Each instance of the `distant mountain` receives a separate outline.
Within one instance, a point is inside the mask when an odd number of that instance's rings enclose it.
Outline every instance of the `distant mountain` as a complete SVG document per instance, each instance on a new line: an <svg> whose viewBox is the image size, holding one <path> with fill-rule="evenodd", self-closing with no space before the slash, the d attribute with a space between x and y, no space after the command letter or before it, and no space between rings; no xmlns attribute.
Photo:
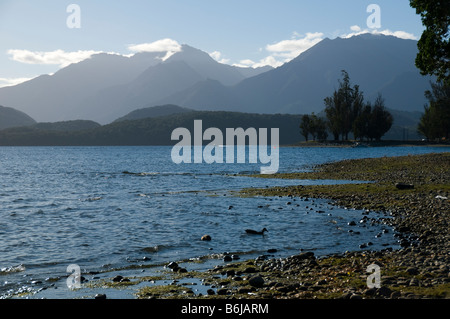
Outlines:
<svg viewBox="0 0 450 319"><path fill-rule="evenodd" d="M105 124L130 111L150 105L158 105L157 101L192 86L198 82L210 78L220 81L225 85L234 85L247 77L266 72L268 68L248 69L222 64L214 60L209 54L189 46L183 45L180 52L174 54L166 60L161 60L166 52L152 53L139 53L129 57L111 54L98 54L78 63L72 64L51 75L43 75L21 84L15 86L0 88L0 103L12 106L28 114L41 122L49 122L78 119L92 120Z"/></svg>
<svg viewBox="0 0 450 319"><path fill-rule="evenodd" d="M40 122L52 122L66 120L80 119L93 120L94 118L85 117L79 111L86 96L91 96L104 89L109 87L128 83L134 79L147 68L160 62L159 54L151 53L140 53L129 58L118 55L101 53L78 63L73 64L61 69L53 75L43 75L26 82L13 86L0 88L0 102L25 112Z"/></svg>
<svg viewBox="0 0 450 319"><path fill-rule="evenodd" d="M86 130L76 131L61 130L57 131L50 129L44 130L33 127L10 128L0 131L0 145L31 146L50 146L109 145L175 145L178 141L171 141L171 133L175 128L184 127L193 131L194 120L199 119L203 121L203 128L216 127L225 132L227 127L241 127L245 129L252 127L257 128L267 128L270 135L270 128L277 126L280 130L280 144L291 144L297 142L300 138L298 131L298 124L300 120L300 115L262 114L254 114L235 112L192 111L173 114L165 116L149 117L140 119L119 121Z"/></svg>
<svg viewBox="0 0 450 319"><path fill-rule="evenodd" d="M158 101L193 86L197 83L209 79L213 79L225 85L237 84L248 76L264 72L268 68L252 69L246 69L219 63L208 54L200 50L191 47L187 45L183 45L180 52L174 54L166 60L148 68L130 82L119 86L110 87L84 99L78 109L79 111L78 117L85 116L91 119L96 119L102 123L110 122L122 114L151 105L161 105Z"/></svg>
<svg viewBox="0 0 450 319"><path fill-rule="evenodd" d="M144 108L133 111L124 116L117 119L113 122L118 122L126 120L133 120L163 116L175 114L188 112L192 112L192 109L184 108L180 107L176 105L163 105L161 106L157 106Z"/></svg>
<svg viewBox="0 0 450 319"><path fill-rule="evenodd" d="M0 105L0 130L12 127L32 125L36 123L35 120L26 114L22 112L9 107L5 107Z"/></svg>
<svg viewBox="0 0 450 319"><path fill-rule="evenodd" d="M50 122L45 122L37 123L33 125L29 126L29 128L44 131L72 132L87 130L97 128L101 126L99 123L93 121L87 120L71 120L73 121Z"/></svg>
<svg viewBox="0 0 450 319"><path fill-rule="evenodd" d="M378 93L382 93L388 107L399 110L410 111L422 111L425 103L424 91L430 88L429 82L431 78L422 76L416 68L414 62L417 51L417 41L405 40L390 36L365 34L345 39L337 38L333 40L325 39L289 62L273 70L248 78L233 86L227 86L217 81L207 80L195 84L191 87L162 100L158 103L171 103L200 110L223 110L234 111L245 110L246 112L307 114L313 112L319 113L324 107L323 99L331 95L338 85L338 81L341 77L341 70L347 71L353 84L359 84L367 100L373 100Z"/></svg>

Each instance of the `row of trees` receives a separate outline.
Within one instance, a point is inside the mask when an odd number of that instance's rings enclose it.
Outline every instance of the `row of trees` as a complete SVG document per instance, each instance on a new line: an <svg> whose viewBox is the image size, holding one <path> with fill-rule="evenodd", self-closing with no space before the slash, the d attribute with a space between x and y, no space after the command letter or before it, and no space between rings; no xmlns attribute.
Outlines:
<svg viewBox="0 0 450 319"><path fill-rule="evenodd" d="M327 123L323 118L319 117L313 113L311 115L303 115L301 121L300 126L301 134L305 137L306 141L308 141L310 133L314 141L317 139L321 141L326 140L328 136L327 127Z"/></svg>
<svg viewBox="0 0 450 319"><path fill-rule="evenodd" d="M361 139L380 140L383 135L391 128L393 121L393 116L385 109L384 99L379 94L374 103L364 101L364 97L358 85L351 86L349 75L346 71L342 71L343 79L339 81L339 87L332 95L324 100L326 106L325 110L326 120L315 115L304 115L300 124L301 133L307 141L310 133L314 139L324 140L328 137L327 129L331 132L335 140L348 140L351 132L355 139Z"/></svg>

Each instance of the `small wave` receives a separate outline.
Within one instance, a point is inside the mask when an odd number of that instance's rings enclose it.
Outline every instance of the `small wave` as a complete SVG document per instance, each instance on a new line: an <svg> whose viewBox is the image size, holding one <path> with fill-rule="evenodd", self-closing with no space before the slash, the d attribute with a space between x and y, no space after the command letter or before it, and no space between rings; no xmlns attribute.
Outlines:
<svg viewBox="0 0 450 319"><path fill-rule="evenodd" d="M123 171L122 174L128 175L141 176L158 175L161 173L155 172L135 172Z"/></svg>
<svg viewBox="0 0 450 319"><path fill-rule="evenodd" d="M95 196L97 197L90 197L83 200L81 201L86 201L90 202L94 201L98 201L104 198L100 196Z"/></svg>
<svg viewBox="0 0 450 319"><path fill-rule="evenodd" d="M146 247L141 249L142 251L147 252L155 253L158 252L172 248L174 247L167 245L156 245L154 246Z"/></svg>
<svg viewBox="0 0 450 319"><path fill-rule="evenodd" d="M0 269L0 275L4 275L12 273L22 272L26 270L25 266L21 264L21 265L9 267L7 267Z"/></svg>

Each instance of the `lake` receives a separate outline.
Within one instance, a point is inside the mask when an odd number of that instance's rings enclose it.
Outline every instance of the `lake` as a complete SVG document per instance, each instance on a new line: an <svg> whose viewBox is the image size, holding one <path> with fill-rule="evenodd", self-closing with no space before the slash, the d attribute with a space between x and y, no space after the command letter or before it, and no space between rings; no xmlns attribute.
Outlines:
<svg viewBox="0 0 450 319"><path fill-rule="evenodd" d="M261 163L176 164L171 161L171 147L138 147L0 147L0 296L5 297L17 292L38 289L57 281L64 282L68 265L77 264L83 271L94 272L111 271L139 265L163 265L169 262L199 257L203 258L224 252L231 252L243 259L265 254L268 249L276 249L275 257L289 256L302 250L312 250L317 256L359 249L361 243L373 242L368 249L399 248L392 231L378 238L374 236L389 227L383 224L359 225L360 235L348 233L350 220L359 222L363 212L335 207L326 200L311 200L296 198L265 197L245 198L234 196L232 191L248 187L264 187L305 184L339 183L332 181L261 179L242 176L243 174L259 172ZM449 151L443 147L311 148L282 147L279 151L279 172L305 171L317 164L345 159L431 153ZM264 236L252 236L245 233L246 228L261 230L264 226L269 230ZM59 298L71 297L69 290L61 288ZM212 237L212 241L200 241L201 236L207 234ZM370 212L369 217L390 217Z"/></svg>

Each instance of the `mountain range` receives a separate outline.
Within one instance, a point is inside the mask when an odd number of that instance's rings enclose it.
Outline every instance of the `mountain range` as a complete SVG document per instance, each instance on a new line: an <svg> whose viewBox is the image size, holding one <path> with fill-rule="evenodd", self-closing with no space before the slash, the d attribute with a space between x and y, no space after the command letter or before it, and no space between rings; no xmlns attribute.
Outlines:
<svg viewBox="0 0 450 319"><path fill-rule="evenodd" d="M313 112L318 113L324 109L324 98L331 95L338 85L342 70L348 71L352 84L358 84L368 100L374 100L378 93L382 93L388 108L404 111L423 111L423 106L426 102L424 91L430 88L430 77L422 76L415 66L415 59L417 52L417 41L405 40L391 36L364 34L346 39L337 38L333 40L325 39L289 62L275 69L244 80L233 86L227 86L219 81L211 79L196 83L194 86L160 101L161 104L170 103L202 110L227 110L232 111L245 110L246 112L307 114Z"/></svg>
<svg viewBox="0 0 450 319"><path fill-rule="evenodd" d="M9 87L0 88L0 103L9 106L26 113L38 121L58 121L79 119L92 120L105 124L133 110L153 104L157 101L189 87L200 81L212 78L219 80L225 85L233 85L250 76L256 75L272 68L264 67L255 69L236 67L216 62L209 54L184 44L179 51L163 61L162 57L167 53L138 53L130 57L112 54L100 53L78 63L73 64L61 69L52 75L43 75L21 84Z"/></svg>
<svg viewBox="0 0 450 319"><path fill-rule="evenodd" d="M276 114L295 114L320 113L324 107L323 99L336 89L343 69L347 71L353 84L358 84L367 99L372 100L380 92L386 100L386 107L401 111L422 111L425 103L424 91L429 89L430 78L420 75L413 62L417 53L417 41L405 40L390 36L365 34L348 38L325 39L290 61L277 68L265 67L256 69L235 67L217 62L207 53L184 44L180 51L165 59L166 52L152 53L138 53L129 57L103 53L61 69L52 75L43 75L18 85L0 88L0 104L14 108L27 114L39 122L50 122L82 119L107 124L135 110L158 105L175 105L196 110L211 111L225 111Z"/></svg>

